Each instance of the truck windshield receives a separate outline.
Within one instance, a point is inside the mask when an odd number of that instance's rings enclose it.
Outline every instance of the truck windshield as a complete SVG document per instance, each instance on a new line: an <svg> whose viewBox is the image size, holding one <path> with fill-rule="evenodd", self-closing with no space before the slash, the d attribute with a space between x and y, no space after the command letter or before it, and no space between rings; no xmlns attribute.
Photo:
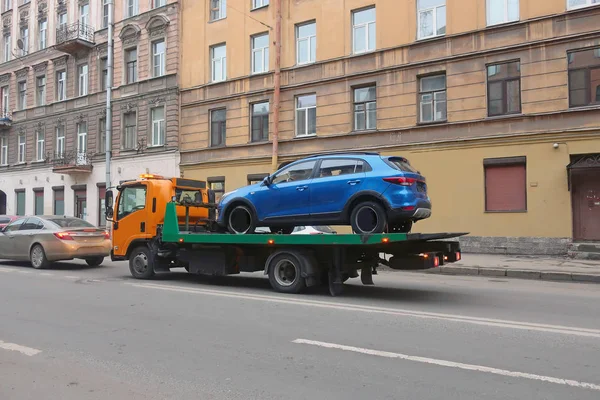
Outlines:
<svg viewBox="0 0 600 400"><path fill-rule="evenodd" d="M125 187L121 192L119 197L119 201L117 218L120 219L136 211L141 210L145 208L146 200L146 186L133 186L129 187Z"/></svg>

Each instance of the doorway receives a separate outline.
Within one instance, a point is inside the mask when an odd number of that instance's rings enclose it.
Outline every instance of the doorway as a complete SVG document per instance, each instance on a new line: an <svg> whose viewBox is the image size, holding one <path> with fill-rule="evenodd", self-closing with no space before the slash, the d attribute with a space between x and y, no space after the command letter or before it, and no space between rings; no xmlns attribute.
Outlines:
<svg viewBox="0 0 600 400"><path fill-rule="evenodd" d="M0 215L6 215L7 209L7 198L6 193L0 190Z"/></svg>
<svg viewBox="0 0 600 400"><path fill-rule="evenodd" d="M572 168L571 175L573 214L573 241L600 241L600 163L596 168L587 163L588 168ZM598 158L600 162L600 154Z"/></svg>
<svg viewBox="0 0 600 400"><path fill-rule="evenodd" d="M80 191L75 191L75 216L82 219L86 220L87 214L87 202L86 191L84 190L78 190Z"/></svg>

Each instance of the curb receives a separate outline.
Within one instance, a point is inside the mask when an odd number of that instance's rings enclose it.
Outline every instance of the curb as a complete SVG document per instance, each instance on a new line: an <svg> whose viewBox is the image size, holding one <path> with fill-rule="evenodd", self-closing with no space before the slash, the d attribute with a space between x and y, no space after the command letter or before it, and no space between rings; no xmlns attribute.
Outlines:
<svg viewBox="0 0 600 400"><path fill-rule="evenodd" d="M505 277L535 280L578 282L600 283L600 274L575 273L555 271L524 270L505 268L484 268L476 266L440 266L442 267L426 270L416 271L414 272L454 275L471 276L500 277Z"/></svg>

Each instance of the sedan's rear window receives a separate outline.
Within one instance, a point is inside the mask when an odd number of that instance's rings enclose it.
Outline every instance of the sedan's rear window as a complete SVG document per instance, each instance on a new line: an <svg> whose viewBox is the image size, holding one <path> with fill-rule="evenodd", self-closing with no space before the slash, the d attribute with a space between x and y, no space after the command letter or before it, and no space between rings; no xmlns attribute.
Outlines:
<svg viewBox="0 0 600 400"><path fill-rule="evenodd" d="M418 173L418 171L409 164L408 160L405 159L400 157L389 157L386 161L389 165L398 170L405 172Z"/></svg>
<svg viewBox="0 0 600 400"><path fill-rule="evenodd" d="M66 228L94 228L95 226L84 220L77 218L55 218L53 219L47 219L51 222L61 227Z"/></svg>

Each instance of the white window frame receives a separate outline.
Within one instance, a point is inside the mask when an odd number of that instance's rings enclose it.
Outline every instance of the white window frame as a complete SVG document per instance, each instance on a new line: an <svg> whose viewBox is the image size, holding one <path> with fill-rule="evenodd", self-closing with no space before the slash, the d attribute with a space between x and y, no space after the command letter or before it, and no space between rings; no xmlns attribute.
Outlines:
<svg viewBox="0 0 600 400"><path fill-rule="evenodd" d="M252 74L259 74L268 72L270 67L269 50L270 45L269 40L269 33L261 33L263 34L258 34L251 37L251 56ZM255 48L254 44L256 39L264 37L265 35L267 38L267 45L264 47ZM255 63L255 53L261 53L262 65L262 70L257 70Z"/></svg>
<svg viewBox="0 0 600 400"><path fill-rule="evenodd" d="M10 33L8 34L3 36L4 54L4 61L7 62L11 60L12 58L12 38Z"/></svg>
<svg viewBox="0 0 600 400"><path fill-rule="evenodd" d="M66 95L67 74L66 70L60 70L56 72L56 80L57 84L56 89L56 101L62 101L66 100L67 96ZM60 76L61 78L58 77Z"/></svg>
<svg viewBox="0 0 600 400"><path fill-rule="evenodd" d="M153 9L165 6L166 4L166 0L152 0Z"/></svg>
<svg viewBox="0 0 600 400"><path fill-rule="evenodd" d="M36 161L44 161L45 145L45 134L43 130L38 130L36 133Z"/></svg>
<svg viewBox="0 0 600 400"><path fill-rule="evenodd" d="M102 0L102 28L107 28L108 26L109 17L108 13L109 11L109 0Z"/></svg>
<svg viewBox="0 0 600 400"><path fill-rule="evenodd" d="M509 14L509 4L508 6L510 0L486 0L486 26L493 26L508 23L515 22L520 20L520 0L518 0L517 17L518 18L509 20L508 16ZM499 1L503 2L504 8L504 16L501 22L494 23L490 23L490 13L491 8L489 3L493 1Z"/></svg>
<svg viewBox="0 0 600 400"><path fill-rule="evenodd" d="M417 36L418 40L420 40L440 36L444 36L444 34L437 34L438 27L437 25L438 21L437 19L438 9L446 8L446 1L444 0L444 3L436 6L420 9L417 10ZM433 34L426 36L421 36L421 14L429 12L430 11L432 12L433 28L432 30ZM417 8L419 3L418 4L419 0L417 0Z"/></svg>
<svg viewBox="0 0 600 400"><path fill-rule="evenodd" d="M12 0L4 0L3 3L2 13L12 9Z"/></svg>
<svg viewBox="0 0 600 400"><path fill-rule="evenodd" d="M139 1L137 0L126 0L125 2L126 12L125 14L127 19L138 15L139 13Z"/></svg>
<svg viewBox="0 0 600 400"><path fill-rule="evenodd" d="M25 163L26 155L26 135L24 134L19 134L18 137L18 156L17 163L19 164L23 164Z"/></svg>
<svg viewBox="0 0 600 400"><path fill-rule="evenodd" d="M296 61L297 65L305 65L314 63L316 60L316 21L311 21L305 23L297 24L295 28L296 32ZM300 61L300 45L302 41L306 41L308 45L308 51L307 58L309 60L304 62ZM309 25L315 25L315 35L309 35L304 37L300 37L300 28ZM315 40L315 47L314 60L313 55L312 41L313 37Z"/></svg>
<svg viewBox="0 0 600 400"><path fill-rule="evenodd" d="M211 82L221 82L227 80L227 52L226 43L217 45L211 46L210 50L211 66ZM215 50L219 49L224 48L225 52L224 56L215 59ZM217 65L219 62L220 68Z"/></svg>
<svg viewBox="0 0 600 400"><path fill-rule="evenodd" d="M8 113L9 115L10 107L10 85L6 85L1 88L2 100L2 113L5 117Z"/></svg>
<svg viewBox="0 0 600 400"><path fill-rule="evenodd" d="M209 0L209 8L210 6L209 15L210 21L217 21L223 19L227 17L227 4L226 0ZM216 15L213 19L213 10L216 14ZM213 5L213 2L216 2L216 5Z"/></svg>
<svg viewBox="0 0 600 400"><path fill-rule="evenodd" d="M80 64L77 69L78 69L78 96L84 96L88 95L89 91L89 68L88 64Z"/></svg>
<svg viewBox="0 0 600 400"><path fill-rule="evenodd" d="M26 27L22 27L19 31L20 34L20 38L23 44L23 48L19 50L21 50L21 55L27 55L29 52L29 26L24 26Z"/></svg>
<svg viewBox="0 0 600 400"><path fill-rule="evenodd" d="M166 72L165 69L165 63L166 43L166 39L159 39L151 42L152 70L152 76L153 78L164 76ZM156 45L161 42L162 42L164 46L164 51L160 53L155 52ZM157 75L157 66L159 70Z"/></svg>
<svg viewBox="0 0 600 400"><path fill-rule="evenodd" d="M166 128L165 124L166 112L165 106L159 106L151 109L152 136L151 141L151 146L153 147L164 146L166 141ZM155 119L155 110L161 109L162 107L163 113L163 119Z"/></svg>
<svg viewBox="0 0 600 400"><path fill-rule="evenodd" d="M0 136L0 166L4 166L8 165L8 139L6 136L2 136L1 138Z"/></svg>
<svg viewBox="0 0 600 400"><path fill-rule="evenodd" d="M593 0L585 0L585 4L581 5L571 6L570 4L570 0L566 0L567 11L568 10L574 10L589 7L596 5L599 5L600 3L594 3Z"/></svg>
<svg viewBox="0 0 600 400"><path fill-rule="evenodd" d="M371 49L369 46L370 39L369 34L369 29L370 25L375 25L375 32L376 30L376 18L372 21L367 22L356 25L354 21L355 17L358 13L368 11L372 9L375 10L375 7L369 7L367 8L360 9L352 12L352 44L353 54L360 54L375 51L376 47L376 39L375 42L375 48ZM362 50L356 50L356 33L358 29L363 27L365 28L365 42L366 48Z"/></svg>
<svg viewBox="0 0 600 400"><path fill-rule="evenodd" d="M65 133L65 129L64 125L61 125L56 127L56 144L55 155L57 159L61 159L64 158L65 154L66 138Z"/></svg>
<svg viewBox="0 0 600 400"><path fill-rule="evenodd" d="M64 29L64 28L68 23L68 16L67 12L62 12L57 15L57 24L59 29ZM63 19L64 16L64 21L60 21Z"/></svg>
<svg viewBox="0 0 600 400"><path fill-rule="evenodd" d="M268 6L269 4L269 0L252 0L252 10Z"/></svg>
<svg viewBox="0 0 600 400"><path fill-rule="evenodd" d="M123 139L122 148L126 150L131 150L136 148L137 140L137 112L132 111L127 113L123 114ZM132 126L127 125L127 115L133 115L135 124ZM127 130L132 127L134 129Z"/></svg>
<svg viewBox="0 0 600 400"><path fill-rule="evenodd" d="M79 23L84 26L89 25L89 2L86 2L79 5Z"/></svg>
<svg viewBox="0 0 600 400"><path fill-rule="evenodd" d="M18 97L18 109L21 110L25 110L27 107L27 81L25 80L23 81L18 81L17 83ZM25 90L20 90L23 88Z"/></svg>
<svg viewBox="0 0 600 400"><path fill-rule="evenodd" d="M38 22L38 35L39 33L38 47L39 51L47 48L47 34L48 20L44 19Z"/></svg>
<svg viewBox="0 0 600 400"><path fill-rule="evenodd" d="M315 120L316 116L317 103L316 94L312 93L310 94L305 94L297 96L295 99L296 104L295 105L296 133L296 137L308 137L316 135L316 119L315 122L315 133L308 132L309 126L309 109L315 109ZM301 107L298 106L300 98L309 96L315 96L315 106ZM298 122L299 120L299 115L298 117L300 111L304 111L305 132L299 132L299 126Z"/></svg>
<svg viewBox="0 0 600 400"><path fill-rule="evenodd" d="M36 105L38 106L42 106L46 104L46 92L47 82L46 77L45 75L41 75L36 77ZM39 83L42 78L43 80L43 93L40 93L40 87Z"/></svg>
<svg viewBox="0 0 600 400"><path fill-rule="evenodd" d="M88 145L88 129L86 120L81 122L77 123L76 127L77 131L77 142L76 147L77 145L78 160L80 154L84 154L87 153Z"/></svg>

